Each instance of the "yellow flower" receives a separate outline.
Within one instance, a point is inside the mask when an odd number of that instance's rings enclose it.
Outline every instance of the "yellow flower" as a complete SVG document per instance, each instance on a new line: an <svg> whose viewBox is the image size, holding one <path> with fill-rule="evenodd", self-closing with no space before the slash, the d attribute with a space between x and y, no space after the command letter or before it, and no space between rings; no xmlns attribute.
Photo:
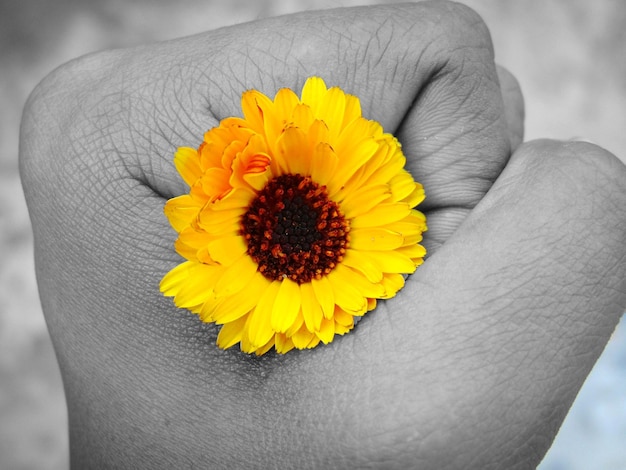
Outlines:
<svg viewBox="0 0 626 470"><path fill-rule="evenodd" d="M171 270L161 281L161 292L174 298L174 304L198 314L203 321L222 325L217 340L218 347L228 348L238 343L243 351L262 355L274 346L279 354L328 342L352 329L356 318L375 308L377 299L391 298L404 286L404 274L411 273L422 263L426 251L419 243L426 228L425 216L413 208L425 198L422 186L404 169L405 159L397 140L383 130L380 124L362 117L359 99L335 87L328 89L321 77L308 78L299 97L289 89L280 89L273 100L255 90L246 91L242 98L243 118L229 117L207 132L199 149L179 148L174 163L191 192L168 201L164 212L179 235L174 248L186 261Z"/></svg>

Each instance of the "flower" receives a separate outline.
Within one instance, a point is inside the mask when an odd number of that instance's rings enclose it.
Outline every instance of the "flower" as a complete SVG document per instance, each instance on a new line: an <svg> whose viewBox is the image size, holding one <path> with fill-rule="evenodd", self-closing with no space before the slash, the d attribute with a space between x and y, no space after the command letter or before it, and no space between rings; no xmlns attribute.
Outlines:
<svg viewBox="0 0 626 470"><path fill-rule="evenodd" d="M166 274L159 285L164 295L174 297L175 305L199 315L201 320L221 325L216 344L223 349L239 344L242 351L261 355L274 347L278 353L330 343L336 335L343 335L354 327L356 318L375 308L377 300L391 298L404 286L404 274L412 273L422 262L426 251L419 243L426 228L425 216L413 208L424 199L424 188L404 169L405 161L399 142L378 123L362 117L359 99L336 87L328 88L320 77L308 78L299 97L288 88L280 89L273 100L253 89L242 95L243 118L228 117L206 133L198 149L179 147L173 162L191 191L167 201L164 212L178 235L174 249L186 260Z"/></svg>

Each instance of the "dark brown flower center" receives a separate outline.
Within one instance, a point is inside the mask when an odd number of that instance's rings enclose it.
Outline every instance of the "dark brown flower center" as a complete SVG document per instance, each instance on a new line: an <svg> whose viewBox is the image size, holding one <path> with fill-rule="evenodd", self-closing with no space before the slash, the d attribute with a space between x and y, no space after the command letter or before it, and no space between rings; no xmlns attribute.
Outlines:
<svg viewBox="0 0 626 470"><path fill-rule="evenodd" d="M248 244L247 252L258 265L258 269L267 279L276 280L287 278L300 284L330 273L343 258L347 246L349 226L336 203L328 199L325 186L320 186L307 177L296 174L285 174L272 179L251 203L248 210L242 217L242 233Z"/></svg>

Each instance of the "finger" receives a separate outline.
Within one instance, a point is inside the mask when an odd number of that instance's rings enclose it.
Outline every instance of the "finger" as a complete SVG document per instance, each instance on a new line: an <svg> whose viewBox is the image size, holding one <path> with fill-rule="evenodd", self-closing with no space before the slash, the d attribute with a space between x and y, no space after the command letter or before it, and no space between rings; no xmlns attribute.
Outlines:
<svg viewBox="0 0 626 470"><path fill-rule="evenodd" d="M497 71L503 98L505 115L506 122L507 122L512 152L516 150L523 141L524 133L524 127L525 109L523 95L519 83L512 73L498 64Z"/></svg>
<svg viewBox="0 0 626 470"><path fill-rule="evenodd" d="M321 75L329 86L337 86L360 97L364 116L381 122L387 131L399 133L411 163L409 168L426 187L430 207L457 206L470 207L478 201L501 170L508 156L507 130L489 35L480 18L466 7L444 2L383 6L302 13L285 18L273 18L192 37L141 48L150 58L139 65L134 51L117 51L84 59L57 73L57 84L66 76L76 84L78 75L91 93L76 93L76 86L64 90L65 99L98 116L98 125L109 124L115 128L115 141L125 143L118 151L133 176L146 182L158 193L167 198L186 191L171 161L177 146L198 146L205 131L225 117L240 114L241 93L252 87L272 96L282 86L299 91L307 76ZM104 70L105 82L93 75L93 69ZM85 116L87 122L96 123L92 117Z"/></svg>
<svg viewBox="0 0 626 470"><path fill-rule="evenodd" d="M358 333L343 338L333 356L333 368L325 371L331 384L347 381L346 388L352 391L367 370L367 390L361 395L374 412L366 419L377 426L375 440L365 432L353 436L377 453L377 444L393 448L402 465L417 457L424 468L457 468L459 459L478 468L534 468L547 449L578 390L626 308L626 169L615 157L590 144L543 141L522 145L492 189L450 240L409 279L404 291L358 325ZM357 399L344 409L344 421L356 420L363 405ZM297 373L305 377L321 373L318 362L310 360ZM389 403L408 403L395 408L390 412Z"/></svg>
<svg viewBox="0 0 626 470"><path fill-rule="evenodd" d="M512 152L523 142L524 128L524 101L519 84L513 75L503 67L497 65L497 70L504 106L504 117L507 124L507 130ZM470 211L468 207L444 207L428 209L429 231L425 236L424 244L429 254L433 254L444 243L462 222Z"/></svg>

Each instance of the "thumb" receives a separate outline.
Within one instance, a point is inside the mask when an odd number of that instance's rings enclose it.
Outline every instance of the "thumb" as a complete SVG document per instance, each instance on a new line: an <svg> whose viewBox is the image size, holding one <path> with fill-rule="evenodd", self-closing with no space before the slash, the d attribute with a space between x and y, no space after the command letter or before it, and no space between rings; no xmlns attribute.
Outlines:
<svg viewBox="0 0 626 470"><path fill-rule="evenodd" d="M548 447L577 392L626 308L626 167L613 156L590 144L543 141L523 145L483 200L449 240L408 281L402 294L380 306L393 312L368 316L359 326L359 334L344 338L340 345L354 354L345 360L375 365L369 376L377 378L375 388L368 391L373 410L382 410L371 422L392 422L403 435L434 436L439 428L454 430L446 439L432 441L427 453L442 469L450 448L478 468L512 468L524 458L539 460ZM412 399L389 416L385 403L400 403L409 389ZM489 449L498 449L499 456L484 452L484 436L490 436ZM488 454L490 462L481 461Z"/></svg>

